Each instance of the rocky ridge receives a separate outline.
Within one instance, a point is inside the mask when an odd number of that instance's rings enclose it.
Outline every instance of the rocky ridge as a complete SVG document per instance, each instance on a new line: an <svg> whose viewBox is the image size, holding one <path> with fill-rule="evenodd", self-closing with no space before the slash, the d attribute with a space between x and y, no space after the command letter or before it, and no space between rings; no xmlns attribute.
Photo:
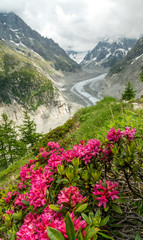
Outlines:
<svg viewBox="0 0 143 240"><path fill-rule="evenodd" d="M137 40L136 39L120 38L112 39L108 38L104 40L99 42L92 51L91 51L85 56L83 60L80 64L84 70L86 70L89 72L97 71L99 68L99 71L104 72L106 68L106 72L116 63L120 61L123 57L127 55L128 51L133 47Z"/></svg>
<svg viewBox="0 0 143 240"><path fill-rule="evenodd" d="M119 99L124 91L126 85L129 80L133 86L133 87L136 92L136 98L139 98L142 94L143 96L143 81L142 83L139 76L141 71L143 71L143 38L140 38L135 45L122 60L113 66L110 70L108 74L102 82L100 86L102 94L102 96L109 96L109 95Z"/></svg>
<svg viewBox="0 0 143 240"><path fill-rule="evenodd" d="M56 43L51 39L46 38L42 37L39 33L34 30L31 29L21 18L12 12L6 13L2 13L1 11L0 16L0 38L4 41L5 41L8 46L16 50L17 51L23 51L27 48L32 50L37 53L45 59L45 60L50 61L53 63L56 70L69 71L75 71L75 70L80 68L80 66L75 62L71 59L69 57L63 49Z"/></svg>

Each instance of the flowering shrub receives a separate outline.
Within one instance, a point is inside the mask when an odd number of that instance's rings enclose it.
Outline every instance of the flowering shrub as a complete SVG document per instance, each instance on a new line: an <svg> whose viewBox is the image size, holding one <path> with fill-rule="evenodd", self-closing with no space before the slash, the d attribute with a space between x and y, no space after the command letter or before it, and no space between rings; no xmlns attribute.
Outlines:
<svg viewBox="0 0 143 240"><path fill-rule="evenodd" d="M128 184L129 184L129 174L135 166L138 171L141 167L140 163L137 159L137 155L139 156L140 152L134 149L137 147L134 141L135 129L127 127L124 131L117 130L113 127L107 135L107 140L102 144L96 139L91 139L86 144L83 140L77 145L73 145L72 150L66 150L57 143L49 141L46 148L40 148L40 152L34 159L30 159L29 163L24 165L21 169L19 176L19 182L13 191L3 191L3 196L1 202L0 214L2 223L0 227L3 226L0 235L3 239L34 240L38 239L41 240L57 239L62 240L66 239L73 240L80 240L97 239L99 235L101 239L113 239L109 230L110 222L113 211L122 213L119 202L121 185L117 182L119 170L124 173ZM134 190L132 194L136 194Z"/></svg>
<svg viewBox="0 0 143 240"><path fill-rule="evenodd" d="M105 187L101 184L101 180L100 179L99 184L96 184L93 190L93 195L98 196L98 195L101 197L97 197L96 200L99 200L99 205L98 203L99 208L103 203L104 208L106 208L106 203L109 202L110 198L112 200L120 198L116 195L119 194L119 191L115 191L115 188L119 185L116 182L106 181L106 187Z"/></svg>

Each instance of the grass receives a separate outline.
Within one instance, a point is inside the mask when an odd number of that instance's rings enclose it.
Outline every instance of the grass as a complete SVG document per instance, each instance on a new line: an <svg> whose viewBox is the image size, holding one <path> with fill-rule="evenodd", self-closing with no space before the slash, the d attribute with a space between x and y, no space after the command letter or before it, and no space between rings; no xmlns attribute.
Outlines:
<svg viewBox="0 0 143 240"><path fill-rule="evenodd" d="M114 98L108 97L106 97L96 105L91 107L85 108L80 110L76 113L77 121L79 121L79 127L75 131L71 131L68 135L67 137L70 138L74 139L74 143L79 143L81 139L82 140L88 140L94 138L101 140L106 137L107 134L110 128L115 127L115 129L119 128L123 129L127 126L138 129L137 130L137 132L140 132L143 127L143 120L142 122L143 111L142 109L134 110L132 104L128 103L123 103L122 101L118 101L118 103Z"/></svg>
<svg viewBox="0 0 143 240"><path fill-rule="evenodd" d="M16 183L16 179L19 173L20 169L20 167L21 167L26 163L28 163L30 159L34 158L33 153L31 153L29 154L13 164L13 165L10 166L6 169L0 172L0 189L5 188L7 188L10 184L14 184Z"/></svg>
<svg viewBox="0 0 143 240"><path fill-rule="evenodd" d="M81 109L76 113L73 120L71 125L69 125L68 122L52 131L45 136L43 143L46 146L45 142L47 137L47 142L52 140L56 142L61 140L60 135L65 140L67 148L70 148L72 144L78 144L82 140L88 141L87 140L95 138L99 140L103 140L106 136L110 128L115 127L115 129L120 128L121 130L128 126L134 128L136 128L137 132L137 137L140 136L143 128L143 109L134 110L132 103L124 103L121 101L117 101L111 97L106 97L101 101L97 103L97 105ZM30 158L34 158L34 154L29 154L20 160L16 162L11 166L7 169L1 172L0 173L0 187L7 187L11 183L15 183L16 177L18 174L21 166L28 162ZM65 128L68 132L65 136ZM67 123L69 128L67 130ZM143 145L143 139L141 139L142 143Z"/></svg>

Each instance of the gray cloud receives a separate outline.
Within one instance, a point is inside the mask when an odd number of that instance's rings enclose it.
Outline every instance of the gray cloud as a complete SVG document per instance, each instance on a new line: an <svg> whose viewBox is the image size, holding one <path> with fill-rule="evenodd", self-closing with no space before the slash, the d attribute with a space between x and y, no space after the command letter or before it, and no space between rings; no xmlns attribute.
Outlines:
<svg viewBox="0 0 143 240"><path fill-rule="evenodd" d="M80 0L16 0L6 0L4 1L0 0L0 11L12 11L19 15L30 27L36 30L41 34L46 37L51 38L58 43L62 47L67 50L69 46L76 50L88 50L93 48L98 41L105 37L118 36L136 37L137 38L143 33L142 29L143 15L143 1L141 0Z"/></svg>

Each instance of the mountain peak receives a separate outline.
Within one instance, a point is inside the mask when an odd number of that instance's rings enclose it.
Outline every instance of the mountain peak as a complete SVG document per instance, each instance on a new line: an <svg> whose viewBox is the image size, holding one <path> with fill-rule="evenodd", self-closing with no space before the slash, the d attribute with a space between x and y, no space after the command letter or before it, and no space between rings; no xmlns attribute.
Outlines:
<svg viewBox="0 0 143 240"><path fill-rule="evenodd" d="M13 12L5 13L0 12L0 38L4 40L9 47L18 51L20 47L30 49L37 53L41 56L46 60L51 61L55 66L56 70L69 71L75 71L75 70L80 68L80 66L75 62L71 59L69 57L63 49L56 43L51 39L46 38L42 37L39 33L34 30L31 29L21 18L14 13Z"/></svg>
<svg viewBox="0 0 143 240"><path fill-rule="evenodd" d="M137 40L123 37L124 38L118 37L120 38L116 38L112 37L114 38L106 38L102 41L101 41L96 45L94 49L87 54L81 64L81 66L88 68L92 66L92 68L98 67L100 66L104 68L109 68L113 66L116 62L120 61L123 57L127 55L128 51L133 47Z"/></svg>

